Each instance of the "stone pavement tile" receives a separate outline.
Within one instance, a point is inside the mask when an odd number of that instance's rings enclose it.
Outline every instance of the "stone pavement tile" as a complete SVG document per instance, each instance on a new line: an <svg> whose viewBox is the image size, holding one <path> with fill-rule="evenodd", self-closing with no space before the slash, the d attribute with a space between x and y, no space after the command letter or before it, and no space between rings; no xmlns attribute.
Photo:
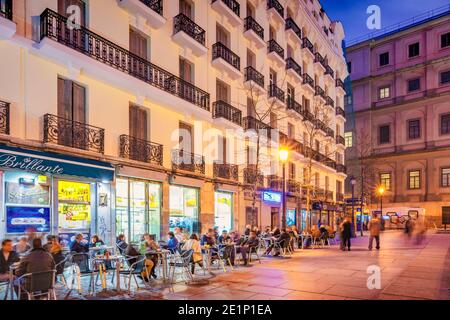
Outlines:
<svg viewBox="0 0 450 320"><path fill-rule="evenodd" d="M426 280L436 280L441 279L443 274L444 274L444 270L442 269L439 271L427 270L422 268L422 272L414 272L408 271L406 268L405 271L400 275L412 278L416 278Z"/></svg>
<svg viewBox="0 0 450 320"><path fill-rule="evenodd" d="M349 298L366 299L375 299L381 292L381 290L369 290L366 286L365 288L349 286L349 285L336 284L332 287L324 292L324 294L336 295Z"/></svg>
<svg viewBox="0 0 450 320"><path fill-rule="evenodd" d="M328 295L320 294L316 293L297 291L295 291L283 297L283 300L344 300L344 297Z"/></svg>
<svg viewBox="0 0 450 320"><path fill-rule="evenodd" d="M425 299L420 299L422 298L404 296L394 295L382 293L378 298L378 299L383 300L427 300Z"/></svg>
<svg viewBox="0 0 450 320"><path fill-rule="evenodd" d="M261 275L245 280L246 283L249 283L259 285L264 284L265 286L274 287L278 286L285 282L285 280L277 278L266 278L262 273Z"/></svg>
<svg viewBox="0 0 450 320"><path fill-rule="evenodd" d="M290 281L278 286L280 288L288 289L292 290L310 292L317 293L321 293L332 287L334 283L327 282L323 282L319 280L320 281Z"/></svg>
<svg viewBox="0 0 450 320"><path fill-rule="evenodd" d="M160 292L163 294L175 294L179 296L188 297L190 297L194 295L205 293L212 290L217 289L217 287L208 285L202 286L183 285L179 284L176 284L171 287L162 289Z"/></svg>
<svg viewBox="0 0 450 320"><path fill-rule="evenodd" d="M270 287L262 285L245 285L233 284L228 287L232 290L238 290L257 293L266 295L282 297L288 294L289 293L293 291L291 290L273 287Z"/></svg>
<svg viewBox="0 0 450 320"><path fill-rule="evenodd" d="M413 297L425 299L435 299L439 294L436 289L426 288L421 286L401 285L393 283L383 290L383 294L388 294L393 295Z"/></svg>
<svg viewBox="0 0 450 320"><path fill-rule="evenodd" d="M328 268L330 267L326 268L325 268L317 270L316 272L320 274L333 275L337 277L344 276L349 276L355 273L355 271L353 270L340 269L332 268Z"/></svg>
<svg viewBox="0 0 450 320"><path fill-rule="evenodd" d="M254 296L256 294L253 292L249 292L237 290L233 290L221 288L220 288L213 290L200 294L189 297L190 300L244 300L249 299L249 298Z"/></svg>
<svg viewBox="0 0 450 320"><path fill-rule="evenodd" d="M440 286L441 288L441 282L439 278L438 280L420 279L416 278L402 275L394 280L391 285L408 286L412 286L421 287L429 289L439 290Z"/></svg>

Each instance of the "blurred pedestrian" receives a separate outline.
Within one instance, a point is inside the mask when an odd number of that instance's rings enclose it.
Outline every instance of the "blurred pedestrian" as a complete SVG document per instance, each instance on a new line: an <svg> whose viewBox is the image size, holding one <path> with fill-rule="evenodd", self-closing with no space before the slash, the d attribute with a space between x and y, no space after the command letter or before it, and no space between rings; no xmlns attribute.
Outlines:
<svg viewBox="0 0 450 320"><path fill-rule="evenodd" d="M351 251L351 233L352 235L351 228L351 221L349 217L346 217L341 225L342 231L342 250L345 251L347 247L348 252L349 251Z"/></svg>
<svg viewBox="0 0 450 320"><path fill-rule="evenodd" d="M21 237L20 237L18 242L14 245L14 249L13 250L19 255L27 253L31 248L31 247L28 243L28 238L25 236Z"/></svg>
<svg viewBox="0 0 450 320"><path fill-rule="evenodd" d="M373 247L373 241L375 238L376 244L376 249L379 250L380 248L380 238L381 226L381 222L376 213L372 213L372 218L368 224L368 229L370 233L369 241L369 245L368 249L371 251Z"/></svg>

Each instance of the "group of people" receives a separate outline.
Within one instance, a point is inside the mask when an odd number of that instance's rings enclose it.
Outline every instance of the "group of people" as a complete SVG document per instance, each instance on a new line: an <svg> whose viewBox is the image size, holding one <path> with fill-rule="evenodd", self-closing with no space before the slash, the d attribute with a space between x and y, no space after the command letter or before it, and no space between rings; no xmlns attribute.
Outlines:
<svg viewBox="0 0 450 320"><path fill-rule="evenodd" d="M368 247L369 251L373 251L373 245L374 239L376 244L375 247L378 250L380 250L380 235L382 228L382 221L375 212L367 225L367 228L369 232L369 245ZM343 220L339 225L340 237L341 241L340 244L341 250L345 251L346 250L351 251L352 224L351 216L346 216Z"/></svg>

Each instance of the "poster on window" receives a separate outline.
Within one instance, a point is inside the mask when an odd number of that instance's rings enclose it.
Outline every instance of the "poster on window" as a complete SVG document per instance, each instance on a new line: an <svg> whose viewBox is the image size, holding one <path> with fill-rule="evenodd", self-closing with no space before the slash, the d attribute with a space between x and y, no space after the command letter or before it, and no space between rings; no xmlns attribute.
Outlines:
<svg viewBox="0 0 450 320"><path fill-rule="evenodd" d="M23 233L27 231L27 229L32 229L38 232L50 232L50 208L46 207L34 207L12 206L6 206L6 233Z"/></svg>
<svg viewBox="0 0 450 320"><path fill-rule="evenodd" d="M296 210L294 209L287 209L286 216L286 222L287 226L295 226L296 224Z"/></svg>

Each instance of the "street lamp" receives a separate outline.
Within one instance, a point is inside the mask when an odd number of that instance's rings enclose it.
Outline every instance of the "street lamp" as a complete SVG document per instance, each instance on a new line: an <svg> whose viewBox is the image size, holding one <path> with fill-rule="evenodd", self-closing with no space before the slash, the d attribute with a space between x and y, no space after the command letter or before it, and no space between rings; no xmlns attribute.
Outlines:
<svg viewBox="0 0 450 320"><path fill-rule="evenodd" d="M286 217L287 213L286 202L286 164L288 160L289 156L289 150L285 148L281 148L278 152L279 160L281 161L282 165L282 182L283 186L282 191L282 203L283 207L282 216L282 224L281 222L282 229L286 229Z"/></svg>
<svg viewBox="0 0 450 320"><path fill-rule="evenodd" d="M352 176L350 181L351 185L352 197L352 222L355 235L356 233L355 214L355 191L356 179Z"/></svg>
<svg viewBox="0 0 450 320"><path fill-rule="evenodd" d="M382 186L381 185L378 189L378 193L380 197L380 206L381 216L381 220L383 220L383 195L385 192L385 188Z"/></svg>

